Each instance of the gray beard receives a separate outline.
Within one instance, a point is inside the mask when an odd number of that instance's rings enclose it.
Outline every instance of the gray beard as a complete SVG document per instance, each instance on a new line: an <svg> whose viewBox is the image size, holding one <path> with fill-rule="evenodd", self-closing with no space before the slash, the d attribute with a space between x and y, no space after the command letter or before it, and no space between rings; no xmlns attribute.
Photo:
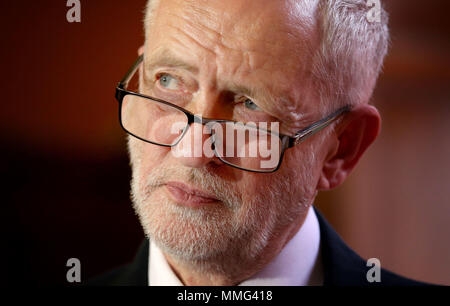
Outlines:
<svg viewBox="0 0 450 306"><path fill-rule="evenodd" d="M288 179L276 180L262 190L245 199L240 195L234 193L233 182L229 182L203 169L168 166L156 166L147 177L140 176L140 159L132 158L133 174L131 184L131 196L135 212L139 218L145 234L150 239L166 254L176 261L190 266L204 273L218 273L230 275L241 273L249 265L257 267L264 252L274 234L279 232L307 212L311 197L299 187L291 194L292 182ZM177 205L163 193L164 183L175 178L180 178L214 194L222 203L195 209ZM296 197L296 204L292 206L292 196ZM306 197L299 198L299 194Z"/></svg>

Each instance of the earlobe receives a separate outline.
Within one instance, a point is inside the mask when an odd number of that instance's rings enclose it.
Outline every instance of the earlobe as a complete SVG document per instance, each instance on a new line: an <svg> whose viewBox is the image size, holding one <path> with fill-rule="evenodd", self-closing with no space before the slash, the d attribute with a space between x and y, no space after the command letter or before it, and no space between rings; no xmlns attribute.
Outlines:
<svg viewBox="0 0 450 306"><path fill-rule="evenodd" d="M323 171L319 178L318 184L316 189L321 191L323 190L327 190L331 189L330 187L330 183L329 181L323 173Z"/></svg>
<svg viewBox="0 0 450 306"><path fill-rule="evenodd" d="M341 123L336 129L336 136L338 141L337 149L334 149L332 155L328 156L323 165L322 171L317 186L317 190L327 190L332 189L340 185L346 179L368 147L373 143L379 133L381 123L381 119L379 113L376 108L370 105L362 105L354 108Z"/></svg>

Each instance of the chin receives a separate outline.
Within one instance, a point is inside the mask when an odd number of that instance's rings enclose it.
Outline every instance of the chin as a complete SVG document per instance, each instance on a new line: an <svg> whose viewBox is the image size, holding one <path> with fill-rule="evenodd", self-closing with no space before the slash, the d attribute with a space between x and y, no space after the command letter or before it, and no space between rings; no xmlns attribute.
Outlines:
<svg viewBox="0 0 450 306"><path fill-rule="evenodd" d="M157 190L148 197L144 199L138 196L133 196L133 204L142 226L147 237L156 243L161 250L175 259L191 262L215 262L227 260L227 258L238 258L242 260L257 256L266 244L265 235L266 231L260 229L255 231L256 220L250 216L249 211L233 211L218 205L196 208L195 209L179 205L174 202Z"/></svg>
<svg viewBox="0 0 450 306"><path fill-rule="evenodd" d="M232 217L229 212L224 211L223 207L202 207L193 209L179 205L169 199L160 192L154 192L152 195L143 201L139 201L140 197L134 197L134 205L136 213L139 217L145 233L147 237L153 241L164 251L175 257L192 260L201 260L216 256L225 253L228 248L228 242L230 242L237 236L236 227L231 223Z"/></svg>

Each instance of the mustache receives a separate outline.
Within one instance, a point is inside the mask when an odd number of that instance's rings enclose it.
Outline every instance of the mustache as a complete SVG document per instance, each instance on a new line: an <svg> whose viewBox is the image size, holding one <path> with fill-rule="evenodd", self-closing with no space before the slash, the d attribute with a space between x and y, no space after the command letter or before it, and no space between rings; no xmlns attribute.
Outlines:
<svg viewBox="0 0 450 306"><path fill-rule="evenodd" d="M223 203L229 208L233 209L240 206L240 199L239 195L235 193L231 185L234 183L226 181L222 178L204 169L196 168L189 168L178 166L162 166L162 165L154 168L145 179L145 184L144 189L146 197L150 195L153 191L171 181L179 181L184 183L188 183L198 188L212 193L219 201Z"/></svg>

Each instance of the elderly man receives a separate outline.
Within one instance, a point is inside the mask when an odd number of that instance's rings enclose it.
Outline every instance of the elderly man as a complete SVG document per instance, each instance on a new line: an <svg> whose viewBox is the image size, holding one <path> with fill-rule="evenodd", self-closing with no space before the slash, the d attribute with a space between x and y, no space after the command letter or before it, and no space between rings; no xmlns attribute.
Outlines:
<svg viewBox="0 0 450 306"><path fill-rule="evenodd" d="M139 50L139 58L118 86L116 96L120 104L120 123L129 135L128 143L132 170L132 201L147 238L143 243L133 263L115 270L97 279L93 284L168 285L328 285L419 284L384 270L375 280L369 277L367 263L348 248L312 205L318 191L332 189L344 181L367 148L376 139L380 126L380 116L376 108L368 104L388 46L387 16L383 9L373 13L365 0L153 0L148 3L145 15L145 43Z"/></svg>

